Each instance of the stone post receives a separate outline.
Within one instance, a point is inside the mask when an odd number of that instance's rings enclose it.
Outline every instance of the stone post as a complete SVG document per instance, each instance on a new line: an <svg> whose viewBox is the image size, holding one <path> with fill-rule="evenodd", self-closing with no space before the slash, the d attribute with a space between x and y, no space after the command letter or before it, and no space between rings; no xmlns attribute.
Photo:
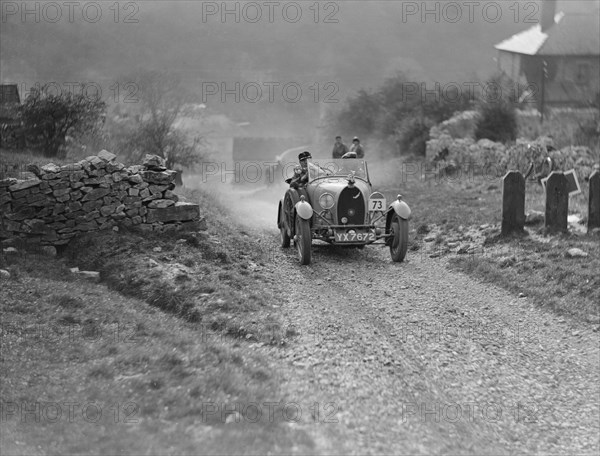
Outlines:
<svg viewBox="0 0 600 456"><path fill-rule="evenodd" d="M509 171L502 179L503 184L502 219L501 235L507 235L513 232L522 232L524 228L525 218L525 180L521 173L517 171Z"/></svg>
<svg viewBox="0 0 600 456"><path fill-rule="evenodd" d="M600 228L600 172L596 170L591 174L589 181L589 195L588 218L588 232L595 228Z"/></svg>
<svg viewBox="0 0 600 456"><path fill-rule="evenodd" d="M547 230L551 232L558 231L567 232L568 228L567 222L568 214L568 202L569 198L568 189L568 181L562 172L552 172L549 176L546 185L546 196L545 225Z"/></svg>

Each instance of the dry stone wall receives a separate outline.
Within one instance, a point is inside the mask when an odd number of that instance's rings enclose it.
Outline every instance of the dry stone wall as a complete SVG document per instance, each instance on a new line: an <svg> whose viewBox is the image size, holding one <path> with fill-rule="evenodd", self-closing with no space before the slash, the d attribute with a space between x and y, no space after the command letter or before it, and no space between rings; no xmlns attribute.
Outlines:
<svg viewBox="0 0 600 456"><path fill-rule="evenodd" d="M17 237L24 238L27 242L58 246L66 244L79 233L98 230L113 229L118 226L133 227L144 231L193 230L203 229L204 222L201 218L198 205L182 201L173 191L176 171L166 169L164 160L157 156L147 155L143 165L126 166L116 161L116 155L104 150L76 163L61 166L50 164L40 167L32 164L29 169L37 178L28 180L6 179L0 181L0 240Z"/></svg>

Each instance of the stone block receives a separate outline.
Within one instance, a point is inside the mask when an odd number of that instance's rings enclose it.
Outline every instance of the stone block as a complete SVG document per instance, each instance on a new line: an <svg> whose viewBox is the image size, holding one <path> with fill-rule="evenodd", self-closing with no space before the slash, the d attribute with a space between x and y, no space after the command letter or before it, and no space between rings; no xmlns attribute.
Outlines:
<svg viewBox="0 0 600 456"><path fill-rule="evenodd" d="M166 170L166 164L165 159L157 155L153 155L147 154L144 159L143 164L144 167L149 170L162 171Z"/></svg>
<svg viewBox="0 0 600 456"><path fill-rule="evenodd" d="M143 183L143 179L141 175L139 174L134 174L127 177L128 181L134 184L141 184Z"/></svg>
<svg viewBox="0 0 600 456"><path fill-rule="evenodd" d="M172 200L168 199L156 199L158 200L151 201L148 205L148 209L158 209L167 208L171 206L174 206L175 204Z"/></svg>
<svg viewBox="0 0 600 456"><path fill-rule="evenodd" d="M56 174L60 172L62 168L58 165L51 163L50 163L41 167L41 171L46 174Z"/></svg>
<svg viewBox="0 0 600 456"><path fill-rule="evenodd" d="M93 211L99 209L103 206L103 201L99 200L94 200L96 201L90 201L83 203L83 211L88 212Z"/></svg>
<svg viewBox="0 0 600 456"><path fill-rule="evenodd" d="M147 223L160 222L189 221L194 220L198 220L200 217L199 205L188 203L175 203L173 206L159 209L148 209L147 219Z"/></svg>
<svg viewBox="0 0 600 456"><path fill-rule="evenodd" d="M68 195L71 191L70 187L69 187L61 189L55 190L54 190L52 194L56 197L59 197L64 195Z"/></svg>
<svg viewBox="0 0 600 456"><path fill-rule="evenodd" d="M83 197L82 201L89 201L96 200L102 198L110 193L110 189L100 188L96 188L98 189L94 189L89 192Z"/></svg>
<svg viewBox="0 0 600 456"><path fill-rule="evenodd" d="M31 179L33 180L29 180L15 183L9 186L8 189L11 192L16 192L22 190L28 189L40 185L41 181L37 179Z"/></svg>
<svg viewBox="0 0 600 456"><path fill-rule="evenodd" d="M97 157L105 161L106 162L111 162L115 160L116 159L116 155L106 150L101 150L97 155Z"/></svg>
<svg viewBox="0 0 600 456"><path fill-rule="evenodd" d="M172 183L177 173L176 171L172 170L167 170L165 171L146 171L142 172L142 176L145 182L152 184L163 185Z"/></svg>

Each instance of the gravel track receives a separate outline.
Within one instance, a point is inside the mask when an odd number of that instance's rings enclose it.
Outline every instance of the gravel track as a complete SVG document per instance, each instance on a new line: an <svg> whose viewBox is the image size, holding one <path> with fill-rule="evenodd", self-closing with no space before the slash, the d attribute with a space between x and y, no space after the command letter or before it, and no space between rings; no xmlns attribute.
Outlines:
<svg viewBox="0 0 600 456"><path fill-rule="evenodd" d="M313 264L305 268L298 264L295 248L283 251L273 230L261 235L263 245L275 252L270 272L277 277L276 291L281 298L281 310L288 326L294 326L299 333L286 348L264 347L282 381L282 392L288 401L299 404L304 414L299 423L316 442L315 454L598 454L600 429L600 350L598 326L574 322L534 306L527 298L518 298L503 290L447 269L444 260L432 259L410 251L404 264L392 264L387 249L375 245L361 250L336 249L329 246L313 246ZM313 413L318 402L319 416Z"/></svg>

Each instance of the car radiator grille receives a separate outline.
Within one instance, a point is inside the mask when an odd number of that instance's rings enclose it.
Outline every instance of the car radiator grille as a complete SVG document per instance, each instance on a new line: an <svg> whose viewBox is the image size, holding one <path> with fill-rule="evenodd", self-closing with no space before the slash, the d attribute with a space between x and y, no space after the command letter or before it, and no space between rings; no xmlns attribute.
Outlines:
<svg viewBox="0 0 600 456"><path fill-rule="evenodd" d="M361 191L357 187L352 188L346 187L341 192L338 201L338 208L337 212L338 218L338 223L341 223L342 217L346 217L348 220L347 224L352 225L361 225L365 223L365 201Z"/></svg>

